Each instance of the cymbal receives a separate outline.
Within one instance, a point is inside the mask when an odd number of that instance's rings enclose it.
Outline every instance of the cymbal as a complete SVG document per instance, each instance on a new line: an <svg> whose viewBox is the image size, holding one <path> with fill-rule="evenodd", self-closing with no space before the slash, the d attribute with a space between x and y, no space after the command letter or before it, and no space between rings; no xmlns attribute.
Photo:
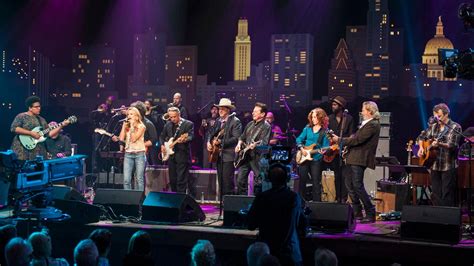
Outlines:
<svg viewBox="0 0 474 266"><path fill-rule="evenodd" d="M274 136L271 138L280 140L287 139L289 138L286 136L280 135L276 135L278 136Z"/></svg>
<svg viewBox="0 0 474 266"><path fill-rule="evenodd" d="M299 134L299 130L292 128L293 129L289 129L288 132L297 134L298 132Z"/></svg>

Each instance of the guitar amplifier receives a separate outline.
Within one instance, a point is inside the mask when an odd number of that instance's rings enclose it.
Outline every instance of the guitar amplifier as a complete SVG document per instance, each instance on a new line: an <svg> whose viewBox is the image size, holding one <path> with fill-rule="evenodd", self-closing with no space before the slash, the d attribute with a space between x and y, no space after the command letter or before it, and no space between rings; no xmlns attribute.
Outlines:
<svg viewBox="0 0 474 266"><path fill-rule="evenodd" d="M392 182L380 180L381 181L377 181L377 190L375 199L376 203L376 212L381 213L385 213L391 211L401 211L404 205L408 204L409 196L409 184L403 183Z"/></svg>

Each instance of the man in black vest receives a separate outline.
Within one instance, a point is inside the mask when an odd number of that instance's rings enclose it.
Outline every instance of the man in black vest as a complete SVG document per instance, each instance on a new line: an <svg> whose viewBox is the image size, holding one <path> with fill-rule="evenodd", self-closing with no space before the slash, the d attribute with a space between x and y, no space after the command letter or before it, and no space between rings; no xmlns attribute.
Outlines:
<svg viewBox="0 0 474 266"><path fill-rule="evenodd" d="M363 180L365 168L375 169L375 158L380 132L380 125L379 120L380 116L377 104L371 101L365 101L362 106L362 112L363 120L361 125L353 136L340 138L334 134L332 138L335 142L341 142L343 146L347 147L348 151L346 158L346 164L352 169L352 177L351 182L346 183L349 195L351 199L353 208L356 216L360 216L362 210L361 201L366 215L361 223L371 223L375 222L375 208L370 199L369 195L365 189Z"/></svg>

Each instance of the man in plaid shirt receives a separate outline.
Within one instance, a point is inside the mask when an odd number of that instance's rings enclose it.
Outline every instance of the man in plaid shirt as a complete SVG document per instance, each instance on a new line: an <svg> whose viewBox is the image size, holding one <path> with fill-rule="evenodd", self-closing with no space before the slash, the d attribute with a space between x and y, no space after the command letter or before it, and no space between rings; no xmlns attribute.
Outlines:
<svg viewBox="0 0 474 266"><path fill-rule="evenodd" d="M457 152L460 139L461 126L457 123L452 121L449 117L450 111L449 107L444 102L433 106L434 122L418 136L420 147L424 140L435 139L432 143L432 147L438 150L438 156L430 169L432 188L432 192L431 197L433 205L440 206L454 206L455 200L456 177L456 173L458 165ZM418 156L424 155L424 149L419 149Z"/></svg>

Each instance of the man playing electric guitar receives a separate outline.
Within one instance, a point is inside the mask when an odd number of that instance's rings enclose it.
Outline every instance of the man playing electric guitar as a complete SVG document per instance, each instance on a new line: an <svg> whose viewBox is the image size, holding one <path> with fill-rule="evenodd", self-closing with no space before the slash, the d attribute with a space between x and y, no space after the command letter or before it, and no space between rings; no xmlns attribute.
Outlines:
<svg viewBox="0 0 474 266"><path fill-rule="evenodd" d="M450 111L449 107L444 103L440 103L433 107L433 115L434 120L432 124L419 135L418 140L420 147L418 151L418 155L421 159L429 150L422 149L425 140L431 142L429 146L438 150L438 155L430 169L431 173L432 192L431 197L433 205L440 206L454 206L455 202L455 196L456 180L455 176L458 165L457 152L460 139L461 126L450 119L449 115Z"/></svg>
<svg viewBox="0 0 474 266"><path fill-rule="evenodd" d="M195 190L194 183L189 174L189 169L191 164L190 143L192 141L194 132L194 123L181 117L179 108L175 107L168 108L169 121L166 123L160 136L160 143L164 143L173 137L178 142L174 146L174 154L170 156L168 162L170 182L170 186L173 192L186 193L186 188L192 196L195 197ZM161 145L161 151L163 154L166 150L165 145ZM187 138L180 138L178 137L186 133L187 133Z"/></svg>
<svg viewBox="0 0 474 266"><path fill-rule="evenodd" d="M243 133L240 137L234 152L239 153L244 143L249 147L249 159L240 165L237 181L238 189L238 194L243 195L248 195L248 176L251 169L254 176L254 193L255 195L262 191L262 182L260 174L260 157L254 149L257 145L256 141L261 141L260 145L268 145L271 134L271 126L265 119L267 111L267 107L265 104L256 102L252 115L253 121L249 122L246 126Z"/></svg>
<svg viewBox="0 0 474 266"><path fill-rule="evenodd" d="M29 111L18 114L13 121L10 128L11 132L15 134L15 136L12 142L11 148L16 154L19 160L34 160L39 155L45 158L48 156L44 142L38 142L34 148L28 149L21 144L19 136L22 135L30 136L37 140L42 137L39 132L32 131L37 127L42 127L43 129L47 129L48 125L45 119L40 116L41 108L40 98L36 96L30 96L25 100L25 104ZM68 119L59 124L62 125L50 131L45 137L48 137L53 135L57 135L62 128L70 123Z"/></svg>
<svg viewBox="0 0 474 266"><path fill-rule="evenodd" d="M328 128L334 132L334 134L340 137L348 137L354 133L354 123L353 118L347 111L347 102L342 96L337 96L331 100L331 108L333 113L328 116L329 120ZM325 163L324 169L329 168L334 171L336 192L336 197L338 202L346 202L348 194L346 186L346 180L351 183L351 169L345 163L339 155L339 150L335 151L328 151L325 155L323 159ZM334 158L331 162L328 158Z"/></svg>

